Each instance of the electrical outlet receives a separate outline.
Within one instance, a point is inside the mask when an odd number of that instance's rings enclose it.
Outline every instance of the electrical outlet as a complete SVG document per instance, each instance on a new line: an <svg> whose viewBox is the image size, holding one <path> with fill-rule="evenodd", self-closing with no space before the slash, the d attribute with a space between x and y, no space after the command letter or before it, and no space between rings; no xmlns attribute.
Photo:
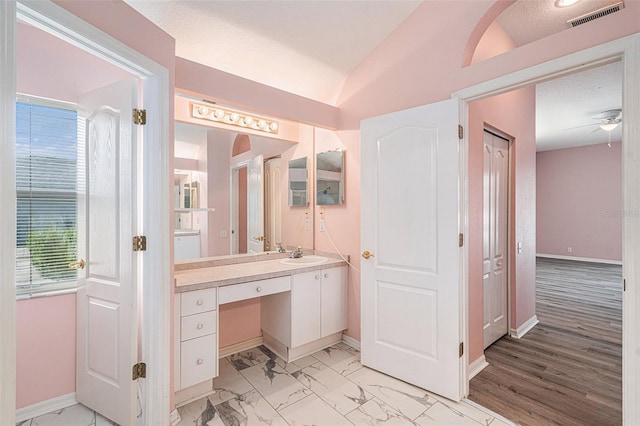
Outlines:
<svg viewBox="0 0 640 426"><path fill-rule="evenodd" d="M307 219L305 219L305 231L309 231L310 229L310 221L307 217Z"/></svg>
<svg viewBox="0 0 640 426"><path fill-rule="evenodd" d="M227 237L227 231L225 230L220 230L220 237L225 238Z"/></svg>
<svg viewBox="0 0 640 426"><path fill-rule="evenodd" d="M567 250L568 253L572 253L572 247L568 247Z"/></svg>
<svg viewBox="0 0 640 426"><path fill-rule="evenodd" d="M320 219L319 224L319 228L320 232L325 232L325 221L324 219Z"/></svg>

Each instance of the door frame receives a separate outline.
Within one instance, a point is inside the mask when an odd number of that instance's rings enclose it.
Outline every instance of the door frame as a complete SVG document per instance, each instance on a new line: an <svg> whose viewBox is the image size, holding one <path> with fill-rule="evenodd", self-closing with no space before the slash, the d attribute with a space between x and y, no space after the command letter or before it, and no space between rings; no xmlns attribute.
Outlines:
<svg viewBox="0 0 640 426"><path fill-rule="evenodd" d="M0 223L3 235L15 234L15 169L13 165L15 137L16 45L16 23L18 18L36 26L102 59L123 69L144 81L143 90L144 107L152 118L144 128L140 129L142 145L153 146L153 150L141 148L138 154L142 165L142 182L138 182L138 192L143 198L138 214L138 232L147 236L153 243L138 260L138 275L139 291L144 302L140 340L143 360L147 363L148 376L138 383L145 424L169 424L170 383L171 309L170 249L169 196L170 181L169 166L169 102L172 89L169 85L169 73L167 69L50 1L19 0L15 2L3 2L0 6L0 24L4 41L0 46L0 70L5 77L0 83L0 122L2 126L0 153L3 173L0 188L0 199L7 208L0 210ZM16 305L14 264L15 260L15 239L3 239L0 243L0 310L2 317L0 328L3 343L0 347L0 389L3 396L0 408L0 424L15 424Z"/></svg>
<svg viewBox="0 0 640 426"><path fill-rule="evenodd" d="M640 243L640 219L640 170L636 159L640 157L640 80L640 34L635 34L580 51L483 82L454 92L451 96L461 102L461 122L468 128L469 120L468 103L545 81L619 60L623 62L623 109L626 119L622 122L623 211L628 213L623 215L623 277L627 283L623 296L623 416L625 423L634 424L640 421L640 405L636 403L640 398L640 333L635 333L632 326L640 321ZM467 172L469 143L467 131L462 140L462 159L460 178L463 188L463 203L460 212L464 233L468 235L468 177ZM468 316L468 245L464 245L460 268L462 272L463 294L462 324L465 329L464 340L468 342L468 329L465 322ZM464 391L468 395L469 383L468 374L464 373ZM464 359L464 368L467 372L468 354L465 350Z"/></svg>

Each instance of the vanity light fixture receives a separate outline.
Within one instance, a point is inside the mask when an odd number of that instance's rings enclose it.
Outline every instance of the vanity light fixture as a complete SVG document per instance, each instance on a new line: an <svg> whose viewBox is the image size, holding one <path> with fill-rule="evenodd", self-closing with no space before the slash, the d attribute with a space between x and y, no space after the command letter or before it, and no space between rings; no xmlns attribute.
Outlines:
<svg viewBox="0 0 640 426"><path fill-rule="evenodd" d="M556 0L555 2L555 6L561 8L567 7L579 2L580 0Z"/></svg>
<svg viewBox="0 0 640 426"><path fill-rule="evenodd" d="M218 106L204 105L193 103L191 105L191 117L213 121L255 130L268 133L277 134L279 129L279 123L276 121L239 112L226 109Z"/></svg>

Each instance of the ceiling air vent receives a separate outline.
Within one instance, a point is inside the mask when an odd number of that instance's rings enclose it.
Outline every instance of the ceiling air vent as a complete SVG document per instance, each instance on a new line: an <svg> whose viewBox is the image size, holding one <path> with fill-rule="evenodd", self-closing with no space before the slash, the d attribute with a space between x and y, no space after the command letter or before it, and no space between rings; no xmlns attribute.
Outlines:
<svg viewBox="0 0 640 426"><path fill-rule="evenodd" d="M567 22L572 28L577 26L594 20L616 12L621 11L624 7L623 2L620 2L595 11L567 21Z"/></svg>

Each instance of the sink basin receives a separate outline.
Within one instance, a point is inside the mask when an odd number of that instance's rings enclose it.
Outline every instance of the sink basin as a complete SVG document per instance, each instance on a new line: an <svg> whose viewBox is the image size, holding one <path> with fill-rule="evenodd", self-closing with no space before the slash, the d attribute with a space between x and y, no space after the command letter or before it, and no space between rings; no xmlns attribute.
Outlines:
<svg viewBox="0 0 640 426"><path fill-rule="evenodd" d="M289 258L281 259L280 262L284 264L291 265L311 265L320 264L325 262L329 259L322 256L313 255L304 256L299 258Z"/></svg>

